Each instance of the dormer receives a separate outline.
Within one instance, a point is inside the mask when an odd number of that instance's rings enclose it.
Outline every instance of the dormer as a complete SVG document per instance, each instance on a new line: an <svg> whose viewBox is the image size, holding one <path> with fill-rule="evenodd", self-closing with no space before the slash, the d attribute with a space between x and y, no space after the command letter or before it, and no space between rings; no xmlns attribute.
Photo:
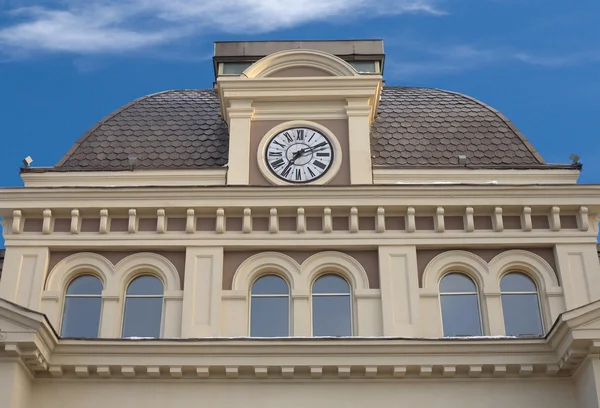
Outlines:
<svg viewBox="0 0 600 408"><path fill-rule="evenodd" d="M229 127L230 141L227 185L271 185L326 184L337 185L360 184L373 184L370 149L370 128L376 114L382 86L381 70L383 62L382 41L320 41L303 42L217 43L215 47L215 62L222 115ZM350 62L360 62L374 72L360 73ZM366 49L368 53L358 54L357 50ZM224 52L231 54L224 59Z"/></svg>

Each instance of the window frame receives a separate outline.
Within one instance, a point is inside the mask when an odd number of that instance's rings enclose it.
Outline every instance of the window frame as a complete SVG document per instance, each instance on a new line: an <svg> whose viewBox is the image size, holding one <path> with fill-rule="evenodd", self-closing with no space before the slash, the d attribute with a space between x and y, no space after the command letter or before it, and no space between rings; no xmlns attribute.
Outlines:
<svg viewBox="0 0 600 408"><path fill-rule="evenodd" d="M502 296L505 295L530 295L535 294L537 298L537 306L541 329L542 329L542 333L538 336L533 335L519 336L514 336L519 338L542 337L546 335L546 329L545 325L544 312L540 295L540 286L535 278L528 273L522 270L511 270L506 271L501 274L499 279L500 297L500 307L502 311L503 323L505 332L506 334L506 318L504 314L504 308ZM519 292L507 291L502 291L502 281L508 274L519 274L524 276L532 282L536 290L535 292L527 292L523 291Z"/></svg>
<svg viewBox="0 0 600 408"><path fill-rule="evenodd" d="M162 298L160 327L159 332L159 336L155 338L158 339L163 338L165 322L165 311L166 307L165 297L166 285L162 278L156 274L149 272L141 272L130 277L127 283L124 287L123 298L123 304L121 314L121 318L120 339L128 339L134 337L143 337L141 336L134 336L124 337L125 317L127 302L127 298ZM163 295L128 295L127 292L131 284L138 278L142 277L145 276L149 276L158 279L163 287Z"/></svg>
<svg viewBox="0 0 600 408"><path fill-rule="evenodd" d="M62 297L62 306L60 314L60 324L58 328L58 332L61 338L64 337L62 333L64 328L65 314L67 302L67 298L100 298L100 307L98 327L98 335L89 339L101 338L101 331L103 316L104 306L103 293L105 289L105 283L102 278L93 272L87 271L83 271L78 273L71 277L71 278L64 287L64 293ZM99 280L102 286L101 294L95 295L69 295L68 292L69 288L74 281L84 276L91 276Z"/></svg>
<svg viewBox="0 0 600 408"><path fill-rule="evenodd" d="M277 272L269 271L256 276L252 281L249 287L248 306L248 323L247 332L249 337L253 337L252 334L252 301L254 297L261 298L280 298L284 296L288 298L288 333L286 337L293 337L293 306L291 288L289 281L281 274ZM287 295L277 294L261 294L253 295L252 291L255 284L258 280L267 276L274 276L280 278L286 283L288 290Z"/></svg>
<svg viewBox="0 0 600 408"><path fill-rule="evenodd" d="M481 298L480 287L477 283L477 280L470 274L466 272L458 270L449 270L442 274L437 285L438 291L438 298L441 323L442 337L446 338L459 337L465 337L484 336L486 335ZM463 295L476 296L478 316L480 335L447 336L444 334L444 319L442 301L442 296L454 296L457 295ZM461 275L469 279L475 287L475 292L442 292L441 285L443 279L452 274L456 274Z"/></svg>
<svg viewBox="0 0 600 408"><path fill-rule="evenodd" d="M355 331L356 324L355 323L355 298L353 295L353 287L349 279L348 279L343 275L335 271L324 271L324 272L317 274L313 279L310 286L309 298L310 302L310 338L329 337L334 337L332 336L314 336L314 305L313 298L316 294L317 297L334 296L348 296L350 305L350 336L336 336L339 337L352 337L356 336ZM332 293L314 293L314 285L319 279L328 275L336 276L344 280L348 286L348 294Z"/></svg>

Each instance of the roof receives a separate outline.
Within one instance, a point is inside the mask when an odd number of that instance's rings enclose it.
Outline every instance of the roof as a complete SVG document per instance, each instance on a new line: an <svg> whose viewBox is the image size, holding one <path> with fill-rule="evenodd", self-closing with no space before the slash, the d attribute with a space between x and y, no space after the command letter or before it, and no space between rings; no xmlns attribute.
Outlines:
<svg viewBox="0 0 600 408"><path fill-rule="evenodd" d="M461 94L431 88L385 87L382 93L378 114L372 126L371 143L374 166L397 167L421 167L458 166L458 154L466 154L469 166L496 168L549 167L527 140L502 114L481 102ZM120 170L129 168L128 156L136 155L136 169L160 169L169 168L186 169L223 167L228 161L228 131L226 123L221 119L218 95L214 89L206 90L177 90L148 95L128 104L105 117L81 137L55 166L54 171L89 170Z"/></svg>

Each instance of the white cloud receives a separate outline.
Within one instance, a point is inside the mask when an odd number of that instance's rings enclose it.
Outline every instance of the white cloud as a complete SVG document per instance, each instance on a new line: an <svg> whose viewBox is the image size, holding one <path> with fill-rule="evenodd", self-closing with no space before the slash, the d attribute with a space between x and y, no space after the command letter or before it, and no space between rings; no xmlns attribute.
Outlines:
<svg viewBox="0 0 600 408"><path fill-rule="evenodd" d="M13 23L0 28L0 50L67 52L85 54L128 51L171 42L176 39L211 30L234 33L261 33L298 26L306 23L350 16L363 18L384 13L389 14L422 13L435 15L444 13L435 7L438 0L70 0L66 3L57 1L53 5L20 8L8 12Z"/></svg>

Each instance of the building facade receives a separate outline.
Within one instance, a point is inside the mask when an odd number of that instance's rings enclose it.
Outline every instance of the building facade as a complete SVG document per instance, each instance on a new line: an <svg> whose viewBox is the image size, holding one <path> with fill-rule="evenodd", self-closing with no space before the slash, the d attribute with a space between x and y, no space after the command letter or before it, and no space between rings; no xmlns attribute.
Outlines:
<svg viewBox="0 0 600 408"><path fill-rule="evenodd" d="M86 132L54 167L22 169L24 187L0 189L0 210L6 247L0 282L0 406L4 408L66 408L119 406L304 407L391 405L396 406L517 407L600 407L600 266L597 243L600 185L577 185L581 164L549 165L508 119L488 105L462 94L434 89L385 86L383 79L385 58L382 41L239 42L215 43L215 89L168 91L146 96L115 111Z"/></svg>

